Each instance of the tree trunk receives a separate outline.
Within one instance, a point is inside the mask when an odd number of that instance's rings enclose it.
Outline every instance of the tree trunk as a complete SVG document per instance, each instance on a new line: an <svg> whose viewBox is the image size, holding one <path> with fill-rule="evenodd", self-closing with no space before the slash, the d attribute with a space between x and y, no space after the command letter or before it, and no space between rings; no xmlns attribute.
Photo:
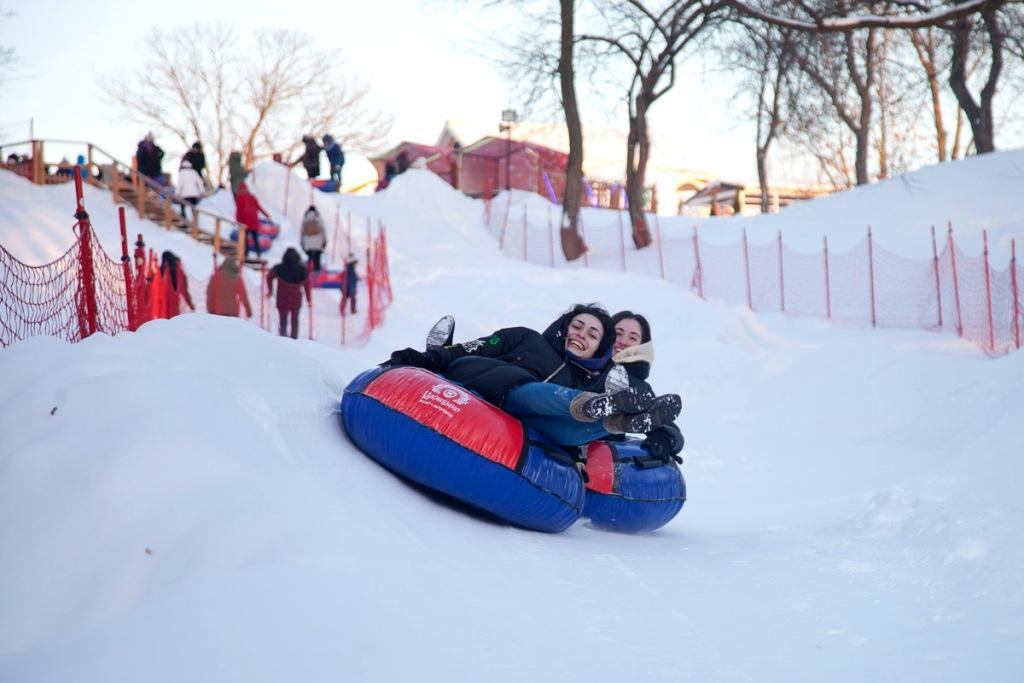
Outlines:
<svg viewBox="0 0 1024 683"><path fill-rule="evenodd" d="M760 186L760 201L761 213L765 214L769 212L769 197L768 174L766 156L767 158L767 147L758 146L756 154L756 160L758 179Z"/></svg>
<svg viewBox="0 0 1024 683"><path fill-rule="evenodd" d="M1002 67L1003 38L998 24L997 9L987 9L981 14L990 40L991 60L988 78L981 92L980 102L976 102L967 85L967 63L970 51L970 37L973 19L968 17L957 20L952 28L953 46L949 84L967 118L973 134L975 151L979 154L995 151L992 106L998 80Z"/></svg>
<svg viewBox="0 0 1024 683"><path fill-rule="evenodd" d="M562 102L569 140L569 145L560 236L563 253L567 261L573 261L588 251L578 227L582 191L583 136L574 83L574 0L560 0L561 26L559 72Z"/></svg>
<svg viewBox="0 0 1024 683"><path fill-rule="evenodd" d="M653 241L646 222L643 203L646 167L648 161L650 148L646 115L646 97L640 93L636 99L636 112L630 119L630 128L627 143L626 192L634 245L639 249L649 246Z"/></svg>
<svg viewBox="0 0 1024 683"><path fill-rule="evenodd" d="M909 33L920 62L926 73L931 98L933 117L936 135L936 141L938 161L944 163L947 159L947 133L945 127L941 104L941 87L937 76L934 31L928 28L927 37L927 42L916 30Z"/></svg>

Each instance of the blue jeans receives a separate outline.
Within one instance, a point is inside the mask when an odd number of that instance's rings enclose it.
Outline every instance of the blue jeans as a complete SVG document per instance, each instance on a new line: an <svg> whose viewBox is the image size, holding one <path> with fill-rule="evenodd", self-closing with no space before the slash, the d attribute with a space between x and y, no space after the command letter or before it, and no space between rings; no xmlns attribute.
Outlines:
<svg viewBox="0 0 1024 683"><path fill-rule="evenodd" d="M571 401L583 392L558 385L535 382L531 382L515 388L508 393L502 405L502 409L522 420L527 426L540 432L552 442L563 445L581 445L608 435L601 421L583 422L573 419L569 409Z"/></svg>

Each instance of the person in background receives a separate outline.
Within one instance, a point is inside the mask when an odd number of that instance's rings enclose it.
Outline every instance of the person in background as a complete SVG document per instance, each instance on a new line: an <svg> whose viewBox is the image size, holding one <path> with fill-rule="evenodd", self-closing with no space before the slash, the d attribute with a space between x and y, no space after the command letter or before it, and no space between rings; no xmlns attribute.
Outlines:
<svg viewBox="0 0 1024 683"><path fill-rule="evenodd" d="M63 156L56 169L55 175L62 176L73 176L73 166L67 158Z"/></svg>
<svg viewBox="0 0 1024 683"><path fill-rule="evenodd" d="M270 219L270 214L260 204L256 197L250 193L246 184L241 182L238 187L238 191L235 198L236 206L236 221L246 226L247 230L246 241L244 252L246 259L250 250L255 251L258 259L262 254L260 247L258 230L260 213Z"/></svg>
<svg viewBox="0 0 1024 683"><path fill-rule="evenodd" d="M228 256L216 270L207 287L206 303L207 311L212 314L226 316L239 317L241 308L244 307L247 319L252 317L252 308L246 290L239 263L234 257Z"/></svg>
<svg viewBox="0 0 1024 683"><path fill-rule="evenodd" d="M150 131L138 145L136 154L137 166L138 172L158 182L162 182L162 160L165 152L158 146L154 142L153 134Z"/></svg>
<svg viewBox="0 0 1024 683"><path fill-rule="evenodd" d="M311 305L311 279L307 270L302 264L300 254L290 246L285 252L280 263L274 266L267 275L268 299L274 297L274 282L279 280L276 302L279 316L279 336L290 336L294 339L298 339L298 321L304 293L307 304ZM286 332L290 326L290 334Z"/></svg>
<svg viewBox="0 0 1024 683"><path fill-rule="evenodd" d="M204 152L200 142L196 141L186 153L183 157L183 161L187 161L191 164L191 168L202 178L206 168L206 161Z"/></svg>
<svg viewBox="0 0 1024 683"><path fill-rule="evenodd" d="M320 173L320 155L322 148L311 135L305 135L302 139L304 146L304 151L302 156L295 163L301 161L305 169L310 180L319 177Z"/></svg>
<svg viewBox="0 0 1024 683"><path fill-rule="evenodd" d="M192 166L190 162L186 159L181 162L181 166L179 170L176 194L182 199L181 210L182 218L186 217L186 213L185 204L190 204L193 208L193 217L195 217L195 208L205 192L205 186L200 175Z"/></svg>
<svg viewBox="0 0 1024 683"><path fill-rule="evenodd" d="M232 151L229 156L228 164L229 168L229 180L231 189L233 194L237 195L239 186L243 184L246 176L241 153L237 151Z"/></svg>
<svg viewBox="0 0 1024 683"><path fill-rule="evenodd" d="M411 162L407 151L404 150L397 155L395 163L396 165L395 171L396 175L406 172L411 167Z"/></svg>
<svg viewBox="0 0 1024 683"><path fill-rule="evenodd" d="M195 306L189 292L187 278L181 266L179 257L171 251L164 251L161 256L160 273L164 288L164 300L166 304L166 317L171 318L181 314L181 301L184 300L191 310L195 312Z"/></svg>
<svg viewBox="0 0 1024 683"><path fill-rule="evenodd" d="M340 144L331 135L327 134L323 138L324 149L328 159L330 167L330 176L335 185L335 191L340 192L342 175L342 171L345 161L345 156Z"/></svg>
<svg viewBox="0 0 1024 683"><path fill-rule="evenodd" d="M324 222L316 207L311 205L303 216L300 245L307 255L313 266L313 270L319 272L321 268L321 258L326 246L326 230Z"/></svg>
<svg viewBox="0 0 1024 683"><path fill-rule="evenodd" d="M387 188L396 174L395 166L390 162L386 162L383 176L379 181L374 192L378 192Z"/></svg>
<svg viewBox="0 0 1024 683"><path fill-rule="evenodd" d="M344 263L345 267L341 285L342 297L340 307L340 311L343 316L345 315L346 302L350 307L350 313L354 315L357 311L356 309L357 289L359 278L356 272L356 265L358 262L353 253L350 252Z"/></svg>

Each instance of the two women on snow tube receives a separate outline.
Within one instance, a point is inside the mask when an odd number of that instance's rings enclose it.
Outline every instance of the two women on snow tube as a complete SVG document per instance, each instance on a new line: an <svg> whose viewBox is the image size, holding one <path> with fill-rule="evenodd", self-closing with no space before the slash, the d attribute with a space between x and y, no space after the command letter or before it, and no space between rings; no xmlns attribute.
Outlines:
<svg viewBox="0 0 1024 683"><path fill-rule="evenodd" d="M577 304L553 322L542 334L525 327L504 328L487 337L452 345L450 332L447 345L420 350L409 348L394 352L385 365L419 367L441 375L514 416L552 443L576 448L597 440L622 440L625 433L646 435L645 441L624 444L593 459L601 463L599 481L602 490L590 489L588 494L611 496L612 506L592 506L596 514L587 515L600 524L602 516L611 528L638 530L660 526L675 516L685 499L685 486L673 463L674 488L669 507L644 521L621 521L624 496L635 502L644 496L617 490L620 484L629 489L632 470L623 469L626 463L645 468L658 459L664 464L677 457L684 440L673 422L682 408L678 395L656 396L646 381L650 367L650 330L645 319L626 310L612 318L601 306ZM582 470L587 457L587 449L570 448ZM633 481L645 488L652 475L648 473ZM657 484L659 497L666 491L664 484Z"/></svg>

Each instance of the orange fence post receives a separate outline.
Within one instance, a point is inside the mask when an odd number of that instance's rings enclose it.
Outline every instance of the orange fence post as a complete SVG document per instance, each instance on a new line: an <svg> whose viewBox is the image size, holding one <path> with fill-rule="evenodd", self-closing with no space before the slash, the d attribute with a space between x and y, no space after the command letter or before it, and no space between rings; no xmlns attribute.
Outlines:
<svg viewBox="0 0 1024 683"><path fill-rule="evenodd" d="M164 212L164 225L166 230L171 230L172 226L171 219L173 211L173 205L171 200L168 196L166 199L165 197Z"/></svg>
<svg viewBox="0 0 1024 683"><path fill-rule="evenodd" d="M943 326L941 294L939 260L937 249L936 235L934 225L931 225L931 233L933 252L933 265L935 280L938 317L938 327L940 330Z"/></svg>
<svg viewBox="0 0 1024 683"><path fill-rule="evenodd" d="M778 258L780 297L780 311L785 312L784 266L782 233L780 228L778 231Z"/></svg>
<svg viewBox="0 0 1024 683"><path fill-rule="evenodd" d="M957 270L955 247L955 243L951 223L951 221L948 225L948 243L951 256L951 261L953 277L955 301L957 316L957 326L958 336L963 337L963 325L960 298L959 289L959 280Z"/></svg>
<svg viewBox="0 0 1024 683"><path fill-rule="evenodd" d="M994 352L994 330L992 304L989 257L987 234L987 230L983 230L983 249L987 311L989 334L989 353Z"/></svg>
<svg viewBox="0 0 1024 683"><path fill-rule="evenodd" d="M554 257L553 220L552 219L552 209L550 205L547 207L549 246L549 259L550 267L554 268L555 264Z"/></svg>
<svg viewBox="0 0 1024 683"><path fill-rule="evenodd" d="M125 293L127 309L127 318L128 330L133 331L137 328L135 317L135 306L133 300L133 287L130 258L128 252L125 212L124 207L118 207L118 213L121 236L122 258L122 272L125 285Z"/></svg>
<svg viewBox="0 0 1024 683"><path fill-rule="evenodd" d="M111 180L111 188L113 201L115 204L120 203L120 188L121 176L116 163L112 165L112 172L113 176Z"/></svg>
<svg viewBox="0 0 1024 683"><path fill-rule="evenodd" d="M745 279L748 307L753 311L752 302L751 280L750 276L749 259L747 233L746 229L744 227L742 239L744 263Z"/></svg>
<svg viewBox="0 0 1024 683"><path fill-rule="evenodd" d="M826 317L831 320L830 276L829 269L829 261L827 235L823 236L823 253L824 267L825 289Z"/></svg>
<svg viewBox="0 0 1024 683"><path fill-rule="evenodd" d="M871 228L869 224L867 231L868 255L868 263L870 290L871 314L872 326L876 327L877 325L874 274L873 251L873 244Z"/></svg>
<svg viewBox="0 0 1024 683"><path fill-rule="evenodd" d="M1013 298L1013 323L1012 323L1014 338L1016 347L1020 350L1021 344L1021 340L1019 320L1020 314L1019 291L1017 275L1016 243L1016 239L1011 239L1011 259L1010 263L1011 273L1011 283Z"/></svg>

